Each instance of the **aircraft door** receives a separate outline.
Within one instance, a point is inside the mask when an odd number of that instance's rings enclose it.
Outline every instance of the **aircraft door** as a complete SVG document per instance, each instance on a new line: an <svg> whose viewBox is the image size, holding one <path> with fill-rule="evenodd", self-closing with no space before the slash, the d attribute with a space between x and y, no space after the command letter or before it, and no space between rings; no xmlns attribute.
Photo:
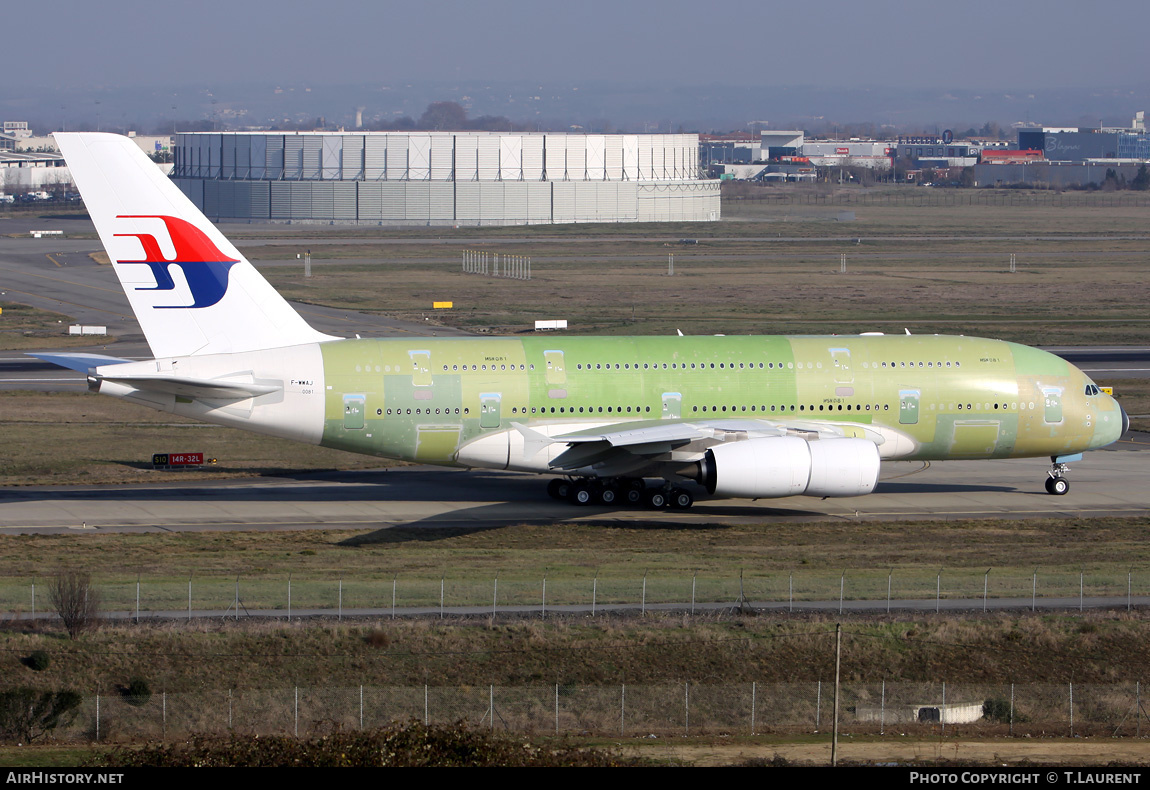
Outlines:
<svg viewBox="0 0 1150 790"><path fill-rule="evenodd" d="M1044 419L1047 424L1059 424L1063 422L1062 389L1055 387L1042 387L1044 398Z"/></svg>
<svg viewBox="0 0 1150 790"><path fill-rule="evenodd" d="M917 424L919 416L920 394L919 390L904 389L900 391L900 409L899 420L900 424Z"/></svg>
<svg viewBox="0 0 1150 790"><path fill-rule="evenodd" d="M566 384L566 379L564 359L564 352L561 350L545 350L544 355L546 366L546 383L550 386L562 386Z"/></svg>
<svg viewBox="0 0 1150 790"><path fill-rule="evenodd" d="M662 394L662 419L681 419L681 404L682 398L681 393L675 392L670 392Z"/></svg>
<svg viewBox="0 0 1150 790"><path fill-rule="evenodd" d="M412 380L413 386L420 387L432 386L432 379L430 357L430 351L424 350L409 350L408 353L411 360L412 368Z"/></svg>
<svg viewBox="0 0 1150 790"><path fill-rule="evenodd" d="M498 428L501 423L501 393L480 393L480 428Z"/></svg>
<svg viewBox="0 0 1150 790"><path fill-rule="evenodd" d="M851 368L850 352L850 348L830 348L829 350L835 374L835 384L853 384L853 372Z"/></svg>
<svg viewBox="0 0 1150 790"><path fill-rule="evenodd" d="M343 400L344 406L344 428L350 430L364 429L365 396L361 394L349 394L344 396Z"/></svg>

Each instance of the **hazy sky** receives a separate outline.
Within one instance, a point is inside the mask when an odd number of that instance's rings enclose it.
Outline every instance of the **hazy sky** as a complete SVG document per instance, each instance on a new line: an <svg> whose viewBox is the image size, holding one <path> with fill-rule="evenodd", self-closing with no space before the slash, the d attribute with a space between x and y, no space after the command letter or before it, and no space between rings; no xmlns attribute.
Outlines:
<svg viewBox="0 0 1150 790"><path fill-rule="evenodd" d="M861 86L996 89L1136 85L1144 83L1150 2L1139 0L1070 1L962 0L942 3L887 0L758 1L588 0L561 3L538 0L355 2L348 0L187 0L180 2L121 0L64 0L55 3L11 2L0 9L0 50L4 55L4 81L54 86L108 85L125 86L276 82L328 84L469 80L514 81L529 79L551 84L603 80L632 84L687 84Z"/></svg>

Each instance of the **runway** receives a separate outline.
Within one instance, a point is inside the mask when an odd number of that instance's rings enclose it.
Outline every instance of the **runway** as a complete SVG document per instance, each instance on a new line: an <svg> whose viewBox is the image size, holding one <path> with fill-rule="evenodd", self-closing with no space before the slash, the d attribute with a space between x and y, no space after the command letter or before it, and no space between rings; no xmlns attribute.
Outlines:
<svg viewBox="0 0 1150 790"><path fill-rule="evenodd" d="M651 528L734 523L999 518L1054 518L1146 515L1150 510L1150 445L1128 437L1111 448L1093 452L1072 467L1070 493L1059 497L1043 492L1047 459L887 463L876 492L864 497L824 500L802 497L761 501L708 499L702 492L694 507L686 511L633 508L580 507L546 497L543 477L523 474L410 467L364 472L310 474L286 478L181 483L176 472L154 472L155 482L121 486L0 488L0 531L9 534L44 533L316 529L363 530L393 527L493 529L512 524L592 522Z"/></svg>

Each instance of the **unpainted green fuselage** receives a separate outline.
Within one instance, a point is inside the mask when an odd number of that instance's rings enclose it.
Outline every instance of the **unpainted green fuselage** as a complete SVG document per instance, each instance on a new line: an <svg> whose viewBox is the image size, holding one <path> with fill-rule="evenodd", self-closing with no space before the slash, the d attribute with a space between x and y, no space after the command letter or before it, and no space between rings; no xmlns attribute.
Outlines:
<svg viewBox="0 0 1150 790"><path fill-rule="evenodd" d="M1083 372L1055 355L1023 345L986 339L949 336L892 336L596 337L545 336L524 338L421 338L390 340L348 340L321 344L326 392L322 445L351 451L413 461L457 466L460 448L489 434L512 430L513 426L568 426L572 430L650 420L715 421L730 419L879 426L909 439L896 454L884 450L883 458L936 459L1062 456L1110 444L1122 433L1121 409L1111 397L1097 392Z"/></svg>

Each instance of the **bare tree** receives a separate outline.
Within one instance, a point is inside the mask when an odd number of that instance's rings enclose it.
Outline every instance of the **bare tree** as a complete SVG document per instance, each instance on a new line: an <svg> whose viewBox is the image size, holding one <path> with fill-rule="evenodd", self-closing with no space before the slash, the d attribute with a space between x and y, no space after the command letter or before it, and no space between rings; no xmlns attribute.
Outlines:
<svg viewBox="0 0 1150 790"><path fill-rule="evenodd" d="M53 580L49 590L50 602L60 618L71 639L75 639L83 632L97 628L99 617L99 595L92 583L89 573L75 571L60 572Z"/></svg>

